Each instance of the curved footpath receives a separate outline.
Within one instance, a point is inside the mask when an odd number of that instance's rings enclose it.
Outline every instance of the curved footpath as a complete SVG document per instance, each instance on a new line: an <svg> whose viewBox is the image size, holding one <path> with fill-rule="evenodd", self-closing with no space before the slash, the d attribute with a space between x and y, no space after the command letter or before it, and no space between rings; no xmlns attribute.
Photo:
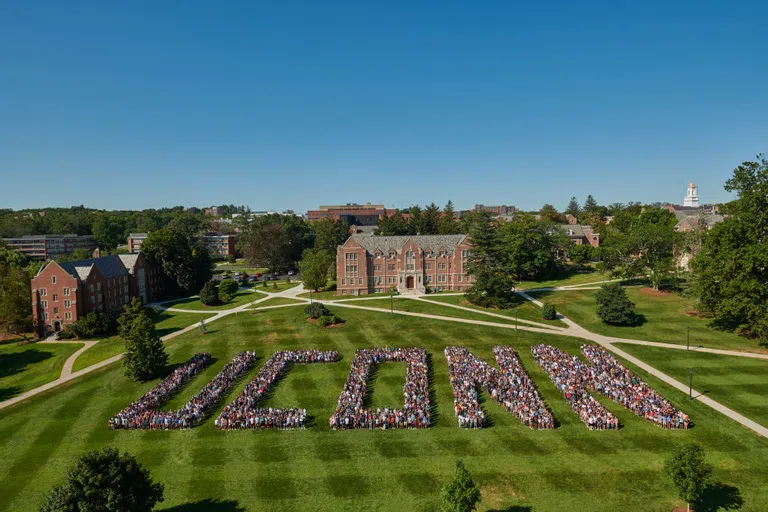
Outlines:
<svg viewBox="0 0 768 512"><path fill-rule="evenodd" d="M557 317L569 327L565 328L543 324L527 320L517 319L518 324L502 324L497 322L466 319L430 314L394 310L393 314L462 323L581 338L591 341L600 345L675 388L686 393L690 390L687 385L683 384L628 353L616 347L615 344L625 343L672 349L685 349L685 347L672 344L617 338L592 333L561 314ZM76 372L70 371L78 355L97 342L78 342L87 344L68 359L59 379L0 403L0 410L54 388L64 383L109 365L120 360L123 353ZM694 389L692 390L693 398L723 414L768 439L768 428L711 399ZM207 320L207 324L229 315L250 309L255 305L275 297L293 298L309 304L309 299L297 296L304 291L303 284L281 292L268 294L254 290L252 291L265 295L264 297L229 310L224 310ZM409 296L408 298L430 303L514 321L512 317L465 307L433 301L421 296ZM768 360L768 355L717 349L696 348L698 352ZM346 304L344 300L315 300L336 306L382 313L391 313L384 309L358 305ZM167 341L192 330L199 328L199 322L166 336L161 339ZM555 291L585 288L598 283L586 283L567 287L546 288ZM522 297L542 308L543 304L526 293L534 290L516 291ZM298 304L285 304L265 307L263 309L274 309L294 306ZM150 305L158 309L188 313L188 310L177 310L156 305ZM461 295L459 294L440 294L444 295ZM366 298L355 298L362 301Z"/></svg>

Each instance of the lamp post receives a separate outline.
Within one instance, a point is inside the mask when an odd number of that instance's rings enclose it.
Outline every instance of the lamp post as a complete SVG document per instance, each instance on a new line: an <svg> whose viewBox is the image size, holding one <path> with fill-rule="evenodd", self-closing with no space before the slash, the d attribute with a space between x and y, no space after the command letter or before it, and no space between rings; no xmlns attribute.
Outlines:
<svg viewBox="0 0 768 512"><path fill-rule="evenodd" d="M309 292L310 296L310 304L314 303L313 302L312 294L312 290L311 288Z"/></svg>
<svg viewBox="0 0 768 512"><path fill-rule="evenodd" d="M391 314L393 314L393 291L391 287L390 290L390 294L391 310Z"/></svg>
<svg viewBox="0 0 768 512"><path fill-rule="evenodd" d="M688 326L687 329L687 349L689 352L690 348L690 326Z"/></svg>
<svg viewBox="0 0 768 512"><path fill-rule="evenodd" d="M689 400L691 400L693 399L692 392L692 383L694 370L691 367L689 370L690 377L689 384Z"/></svg>

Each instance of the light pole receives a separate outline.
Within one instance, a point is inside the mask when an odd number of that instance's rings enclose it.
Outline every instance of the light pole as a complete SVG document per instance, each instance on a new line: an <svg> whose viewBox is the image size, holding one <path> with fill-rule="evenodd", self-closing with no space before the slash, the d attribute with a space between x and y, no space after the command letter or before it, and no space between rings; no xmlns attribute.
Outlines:
<svg viewBox="0 0 768 512"><path fill-rule="evenodd" d="M390 290L390 294L391 310L391 314L393 314L393 291L391 287Z"/></svg>
<svg viewBox="0 0 768 512"><path fill-rule="evenodd" d="M687 349L689 352L690 348L690 326L688 326L687 329Z"/></svg>
<svg viewBox="0 0 768 512"><path fill-rule="evenodd" d="M691 400L693 399L692 394L692 383L694 370L691 367L689 370L690 375L689 386L689 400Z"/></svg>
<svg viewBox="0 0 768 512"><path fill-rule="evenodd" d="M313 302L312 294L312 290L311 288L309 292L310 296L310 304L314 303Z"/></svg>
<svg viewBox="0 0 768 512"><path fill-rule="evenodd" d="M516 305L515 308L515 329L517 332L518 328L518 306L520 305Z"/></svg>

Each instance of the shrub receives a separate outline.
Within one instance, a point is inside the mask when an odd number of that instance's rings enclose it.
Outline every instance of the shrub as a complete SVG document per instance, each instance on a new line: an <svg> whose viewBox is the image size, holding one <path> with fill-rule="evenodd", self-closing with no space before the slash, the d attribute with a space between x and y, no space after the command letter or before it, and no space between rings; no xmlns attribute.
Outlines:
<svg viewBox="0 0 768 512"><path fill-rule="evenodd" d="M635 305L629 298L624 288L618 283L609 283L602 286L596 295L597 311L597 316L605 323L611 325L636 325L641 317L634 311Z"/></svg>
<svg viewBox="0 0 768 512"><path fill-rule="evenodd" d="M96 510L108 512L126 511L145 512L151 511L157 503L163 501L163 485L152 481L149 471L136 461L135 457L127 453L121 454L113 448L106 448L101 451L89 452L79 458L74 467L67 472L64 483L53 488L47 496L40 510L44 512L53 512L83 510Z"/></svg>
<svg viewBox="0 0 768 512"><path fill-rule="evenodd" d="M227 258L228 263L232 264L236 263L236 257L234 254L230 254Z"/></svg>
<svg viewBox="0 0 768 512"><path fill-rule="evenodd" d="M227 303L231 301L233 297L234 296L230 294L225 290L224 290L220 288L218 290L218 298L219 302L223 303Z"/></svg>
<svg viewBox="0 0 768 512"><path fill-rule="evenodd" d="M317 325L322 326L320 327L325 327L328 325L335 323L335 317L332 315L323 315L317 318Z"/></svg>
<svg viewBox="0 0 768 512"><path fill-rule="evenodd" d="M325 305L319 302L314 302L308 305L304 308L304 312L307 317L317 319L322 316L326 316L330 315L330 311L325 307Z"/></svg>
<svg viewBox="0 0 768 512"><path fill-rule="evenodd" d="M545 320L555 320L557 317L557 313L556 309L554 305L550 303L546 303L543 307L542 312L542 318Z"/></svg>
<svg viewBox="0 0 768 512"><path fill-rule="evenodd" d="M66 329L67 333L65 339L75 336L82 338L89 338L101 336L109 334L114 330L114 322L111 316L106 313L92 313L86 315L75 322Z"/></svg>
<svg viewBox="0 0 768 512"><path fill-rule="evenodd" d="M217 289L216 284L210 281L203 286L203 287L199 294L200 301L205 305L215 305L219 303L219 297Z"/></svg>
<svg viewBox="0 0 768 512"><path fill-rule="evenodd" d="M239 286L237 282L229 279L225 279L220 282L218 287L219 287L220 292L223 288L229 295L234 296L238 292Z"/></svg>

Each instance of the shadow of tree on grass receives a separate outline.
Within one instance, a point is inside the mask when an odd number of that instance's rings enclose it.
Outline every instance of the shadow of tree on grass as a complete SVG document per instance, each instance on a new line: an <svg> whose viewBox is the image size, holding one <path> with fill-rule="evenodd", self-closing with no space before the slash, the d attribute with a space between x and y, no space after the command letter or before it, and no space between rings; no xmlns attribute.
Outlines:
<svg viewBox="0 0 768 512"><path fill-rule="evenodd" d="M744 505L744 501L741 495L740 490L736 487L718 482L707 485L704 491L701 501L695 505L696 512L714 512L722 510L740 510Z"/></svg>
<svg viewBox="0 0 768 512"><path fill-rule="evenodd" d="M33 364L41 362L54 356L53 352L42 351L35 348L19 352L4 354L0 354L0 377L5 377L10 376L25 370L27 366Z"/></svg>
<svg viewBox="0 0 768 512"><path fill-rule="evenodd" d="M209 499L211 498L189 503L188 503L161 510L161 512L246 512L245 508L239 505L238 501L232 500L227 500Z"/></svg>
<svg viewBox="0 0 768 512"><path fill-rule="evenodd" d="M18 386L11 386L13 387L0 388L0 402L4 401L11 398L21 393L21 388Z"/></svg>

